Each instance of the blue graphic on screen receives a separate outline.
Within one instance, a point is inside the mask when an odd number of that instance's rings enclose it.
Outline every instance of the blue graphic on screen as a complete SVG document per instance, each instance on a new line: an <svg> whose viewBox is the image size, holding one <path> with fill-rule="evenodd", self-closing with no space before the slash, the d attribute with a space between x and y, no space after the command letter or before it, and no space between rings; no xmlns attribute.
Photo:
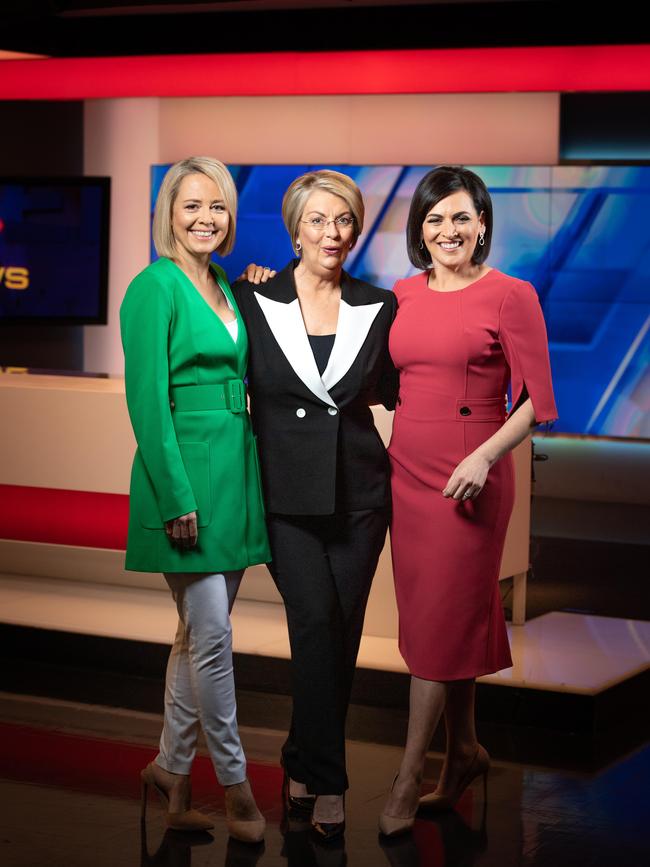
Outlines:
<svg viewBox="0 0 650 867"><path fill-rule="evenodd" d="M650 226L650 166L583 167L470 166L485 180L493 199L495 223L489 265L532 283L538 292L547 323L554 385L560 417L553 430L557 432L623 437L650 438ZM415 273L406 254L404 233L410 200L417 184L430 167L293 165L289 166L230 166L240 197L235 251L222 263L233 280L250 261L280 269L294 255L280 215L283 192L295 177L310 169L327 167L343 171L354 179L363 193L366 210L364 231L344 266L352 275L390 289L395 281ZM152 167L152 207L161 181L168 166Z"/></svg>
<svg viewBox="0 0 650 867"><path fill-rule="evenodd" d="M108 187L101 180L94 184L88 180L77 183L34 181L21 183L10 181L0 183L0 320L105 322L107 266L107 201Z"/></svg>

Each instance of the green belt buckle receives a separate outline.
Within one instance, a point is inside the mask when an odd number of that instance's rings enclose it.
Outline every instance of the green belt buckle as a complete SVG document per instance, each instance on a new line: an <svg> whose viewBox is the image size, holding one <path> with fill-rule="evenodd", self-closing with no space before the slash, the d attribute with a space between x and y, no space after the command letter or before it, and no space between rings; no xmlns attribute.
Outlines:
<svg viewBox="0 0 650 867"><path fill-rule="evenodd" d="M245 390L243 381L239 379L227 381L228 392L229 408L234 413L239 413L244 411L246 407L245 396Z"/></svg>

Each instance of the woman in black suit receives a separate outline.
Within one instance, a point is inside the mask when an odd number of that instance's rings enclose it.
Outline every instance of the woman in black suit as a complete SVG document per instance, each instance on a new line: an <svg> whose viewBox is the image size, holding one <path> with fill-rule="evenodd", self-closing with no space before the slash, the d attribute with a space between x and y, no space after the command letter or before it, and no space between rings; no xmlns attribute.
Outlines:
<svg viewBox="0 0 650 867"><path fill-rule="evenodd" d="M282 757L291 806L311 809L314 829L326 839L344 831L343 794L348 786L345 764L345 720L370 586L384 542L390 510L389 462L368 405L379 402L392 410L397 396L397 374L388 355L387 338L397 307L392 293L348 276L342 267L363 228L364 208L360 192L349 176L323 169L303 175L293 182L283 198L282 215L298 257L265 284L235 283L236 298L249 332L249 385L252 421L258 440L272 554L270 571L285 603L292 654L293 716Z"/></svg>

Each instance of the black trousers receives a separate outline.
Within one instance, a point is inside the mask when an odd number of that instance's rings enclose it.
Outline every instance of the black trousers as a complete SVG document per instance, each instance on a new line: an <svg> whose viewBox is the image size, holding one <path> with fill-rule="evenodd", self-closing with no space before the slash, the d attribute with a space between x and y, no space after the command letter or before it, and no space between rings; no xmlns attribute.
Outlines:
<svg viewBox="0 0 650 867"><path fill-rule="evenodd" d="M345 762L345 723L369 590L384 543L388 522L388 510L365 510L326 516L291 516L272 514L267 519L273 560L269 568L285 604L290 642L293 709L291 726L283 751L283 761L291 778L304 783L312 794L342 794L348 786Z"/></svg>

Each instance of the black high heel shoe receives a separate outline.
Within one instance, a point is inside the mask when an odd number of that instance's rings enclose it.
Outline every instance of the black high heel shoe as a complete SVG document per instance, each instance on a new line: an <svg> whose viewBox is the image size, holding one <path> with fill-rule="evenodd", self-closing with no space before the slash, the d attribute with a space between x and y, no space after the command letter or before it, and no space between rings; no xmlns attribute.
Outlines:
<svg viewBox="0 0 650 867"><path fill-rule="evenodd" d="M281 765L283 769L282 799L288 814L297 817L303 816L308 818L313 811L314 805L316 799L316 795L296 796L290 794L290 778L286 767L281 758Z"/></svg>
<svg viewBox="0 0 650 867"><path fill-rule="evenodd" d="M321 822L315 819L312 814L311 822L312 828L320 842L324 842L336 839L344 833L345 829L345 818L339 822ZM345 811L345 794L343 794L343 811Z"/></svg>

